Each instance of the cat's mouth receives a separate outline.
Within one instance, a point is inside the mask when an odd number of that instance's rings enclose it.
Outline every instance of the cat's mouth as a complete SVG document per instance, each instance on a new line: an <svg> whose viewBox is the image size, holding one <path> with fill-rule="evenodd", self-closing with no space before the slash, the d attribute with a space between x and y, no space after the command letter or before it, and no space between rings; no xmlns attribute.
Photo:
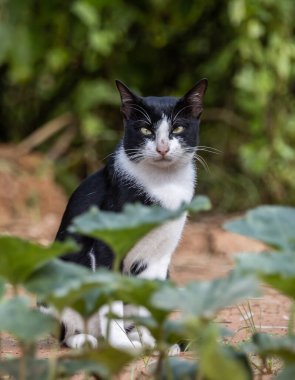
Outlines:
<svg viewBox="0 0 295 380"><path fill-rule="evenodd" d="M154 161L157 162L171 162L174 160L170 157L162 156L161 157L155 158Z"/></svg>
<svg viewBox="0 0 295 380"><path fill-rule="evenodd" d="M153 165L161 167L166 167L171 166L174 162L173 158L163 156L165 157L160 157L154 158L151 162Z"/></svg>

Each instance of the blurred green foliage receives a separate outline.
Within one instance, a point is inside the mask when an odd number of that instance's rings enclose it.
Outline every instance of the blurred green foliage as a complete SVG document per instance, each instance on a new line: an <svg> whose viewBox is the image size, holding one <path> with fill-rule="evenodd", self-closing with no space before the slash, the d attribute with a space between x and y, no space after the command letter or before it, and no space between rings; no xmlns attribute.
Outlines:
<svg viewBox="0 0 295 380"><path fill-rule="evenodd" d="M75 137L58 156L58 166L64 179L67 171L83 176L95 170L103 158L112 151L123 129L119 109L119 98L113 80L119 78L143 95L181 95L203 76L209 77L209 85L201 132L201 144L222 150L220 155L203 157L209 162L210 172L199 169L199 192L209 194L216 208L223 210L242 209L263 202L270 202L295 204L295 148L295 113L294 109L295 49L293 19L295 4L293 0L276 1L272 0L201 0L197 1L147 0L137 1L111 0L40 1L32 0L0 0L0 135L3 141L19 142L43 124L67 112L74 114ZM47 152L52 143L50 139L40 147ZM59 133L58 138L65 141L68 136Z"/></svg>

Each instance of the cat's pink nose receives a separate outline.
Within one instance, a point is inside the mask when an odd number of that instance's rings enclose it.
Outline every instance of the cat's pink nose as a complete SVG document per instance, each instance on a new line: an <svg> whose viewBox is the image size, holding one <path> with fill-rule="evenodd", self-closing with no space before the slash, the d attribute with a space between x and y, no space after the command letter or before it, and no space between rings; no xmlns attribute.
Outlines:
<svg viewBox="0 0 295 380"><path fill-rule="evenodd" d="M158 150L156 151L164 157L169 151L169 146L161 145L163 146L157 146L156 150Z"/></svg>

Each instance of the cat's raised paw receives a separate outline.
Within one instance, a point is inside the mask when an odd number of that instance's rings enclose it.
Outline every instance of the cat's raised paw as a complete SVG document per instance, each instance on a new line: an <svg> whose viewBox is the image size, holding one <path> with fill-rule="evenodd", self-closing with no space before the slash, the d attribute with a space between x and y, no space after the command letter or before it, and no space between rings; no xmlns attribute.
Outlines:
<svg viewBox="0 0 295 380"><path fill-rule="evenodd" d="M76 334L66 338L65 343L69 348L78 349L82 348L86 343L90 345L92 348L96 348L98 344L97 340L94 336L87 334Z"/></svg>

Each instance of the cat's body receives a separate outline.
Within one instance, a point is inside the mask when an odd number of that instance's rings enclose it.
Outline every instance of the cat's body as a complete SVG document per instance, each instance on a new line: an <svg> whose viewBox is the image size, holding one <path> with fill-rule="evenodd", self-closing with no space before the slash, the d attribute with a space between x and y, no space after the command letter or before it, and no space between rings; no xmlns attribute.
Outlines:
<svg viewBox="0 0 295 380"><path fill-rule="evenodd" d="M120 82L116 82L121 96L125 130L124 137L105 167L86 179L73 194L67 206L57 236L57 240L63 240L69 236L68 228L73 218L95 205L103 210L120 212L126 203L140 202L146 205L158 204L167 209L176 209L184 202L189 202L193 197L195 181L195 172L193 158L197 146L199 120L202 109L202 101L207 85L207 80L202 80L181 99L169 97L138 97ZM124 274L153 279L166 279L172 255L179 241L187 217L183 214L179 219L165 224L149 233L133 247L123 260L121 267ZM87 339L94 347L97 343L96 338L101 335L106 338L108 306L104 306L88 322L88 335L84 335L84 325L80 316L68 308L63 314L62 321L65 328L64 341L69 347L80 347ZM80 252L66 255L62 259L84 265L95 271L99 266L111 269L113 262L113 253L105 244L94 239L73 235L82 247ZM111 321L108 337L110 344L123 348L137 348L143 345L153 346L154 341L146 329L141 329L140 334L120 320ZM135 309L131 306L124 306L122 302L118 301L112 304L111 311L122 317L136 313L146 316L146 309Z"/></svg>

